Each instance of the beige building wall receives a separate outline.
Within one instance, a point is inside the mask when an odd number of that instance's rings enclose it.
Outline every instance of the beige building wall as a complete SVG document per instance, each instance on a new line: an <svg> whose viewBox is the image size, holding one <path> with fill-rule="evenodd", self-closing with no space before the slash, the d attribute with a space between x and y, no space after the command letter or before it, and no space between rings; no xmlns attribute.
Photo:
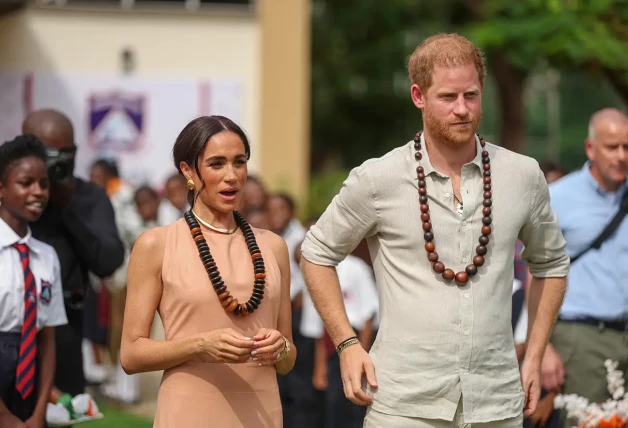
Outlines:
<svg viewBox="0 0 628 428"><path fill-rule="evenodd" d="M261 96L262 102L260 130L264 148L261 161L264 176L274 187L291 192L301 205L306 200L309 181L310 121L310 63L310 0L262 0L260 15L262 34L262 83Z"/></svg>
<svg viewBox="0 0 628 428"><path fill-rule="evenodd" d="M261 176L270 188L291 191L299 201L306 196L309 173L310 13L309 0L259 0L255 13L181 13L122 11L118 10L98 11L55 10L32 8L0 17L0 69L55 71L61 73L87 72L113 74L121 72L121 52L130 47L135 55L135 74L139 76L175 76L237 79L243 86L243 125L253 144L253 154L250 165L250 171Z"/></svg>

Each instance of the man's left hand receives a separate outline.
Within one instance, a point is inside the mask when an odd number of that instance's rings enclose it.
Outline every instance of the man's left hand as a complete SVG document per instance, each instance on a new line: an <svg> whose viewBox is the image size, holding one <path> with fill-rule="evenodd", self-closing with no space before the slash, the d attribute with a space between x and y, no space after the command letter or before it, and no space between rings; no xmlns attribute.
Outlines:
<svg viewBox="0 0 628 428"><path fill-rule="evenodd" d="M521 371L521 377L523 389L525 397L524 412L524 417L527 417L533 414L536 410L539 401L541 390L541 362L534 359L524 358L524 360Z"/></svg>

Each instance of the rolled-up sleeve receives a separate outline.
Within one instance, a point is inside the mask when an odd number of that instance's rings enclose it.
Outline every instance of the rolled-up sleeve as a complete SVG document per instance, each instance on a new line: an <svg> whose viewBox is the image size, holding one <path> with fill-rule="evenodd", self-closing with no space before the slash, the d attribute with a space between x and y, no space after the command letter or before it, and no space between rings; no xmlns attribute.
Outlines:
<svg viewBox="0 0 628 428"><path fill-rule="evenodd" d="M310 228L301 247L302 257L317 265L336 266L356 247L363 238L371 236L377 233L378 217L375 205L376 201L373 186L365 166L363 165L352 170L343 185L338 195L336 195L316 224Z"/></svg>
<svg viewBox="0 0 628 428"><path fill-rule="evenodd" d="M541 170L537 167L535 182L535 197L528 218L521 231L519 237L525 246L521 257L527 264L532 275L539 278L554 277L566 277L569 271L570 261L565 251L566 242L560 229L557 217L550 205L550 198L548 186Z"/></svg>

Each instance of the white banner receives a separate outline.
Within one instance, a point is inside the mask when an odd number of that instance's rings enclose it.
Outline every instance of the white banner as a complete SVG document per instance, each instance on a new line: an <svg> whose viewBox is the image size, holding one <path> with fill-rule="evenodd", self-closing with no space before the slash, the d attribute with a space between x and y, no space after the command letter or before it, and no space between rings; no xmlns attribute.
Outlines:
<svg viewBox="0 0 628 428"><path fill-rule="evenodd" d="M74 124L77 147L76 175L87 179L90 165L100 157L113 158L117 160L122 178L135 185L147 184L160 189L169 175L176 172L171 156L172 148L178 134L189 121L201 115L218 114L228 117L246 128L242 122L242 96L240 84L236 81L169 78L147 78L87 75L58 75L50 73L36 73L32 74L0 71L0 142L14 138L20 131L22 121L28 112L44 108L51 108L66 114Z"/></svg>

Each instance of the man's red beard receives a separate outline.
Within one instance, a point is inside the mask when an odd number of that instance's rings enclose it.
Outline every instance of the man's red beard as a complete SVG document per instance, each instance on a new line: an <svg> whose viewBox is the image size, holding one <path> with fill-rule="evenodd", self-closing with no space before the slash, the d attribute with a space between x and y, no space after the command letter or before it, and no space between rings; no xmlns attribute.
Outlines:
<svg viewBox="0 0 628 428"><path fill-rule="evenodd" d="M429 130L430 135L435 139L443 143L452 148L458 148L469 143L478 129L481 118L481 114L474 116L470 114L464 118L459 118L455 121L449 122L443 122L432 114L432 111L426 106L423 112L424 127ZM465 123L467 124L455 125L458 123Z"/></svg>

